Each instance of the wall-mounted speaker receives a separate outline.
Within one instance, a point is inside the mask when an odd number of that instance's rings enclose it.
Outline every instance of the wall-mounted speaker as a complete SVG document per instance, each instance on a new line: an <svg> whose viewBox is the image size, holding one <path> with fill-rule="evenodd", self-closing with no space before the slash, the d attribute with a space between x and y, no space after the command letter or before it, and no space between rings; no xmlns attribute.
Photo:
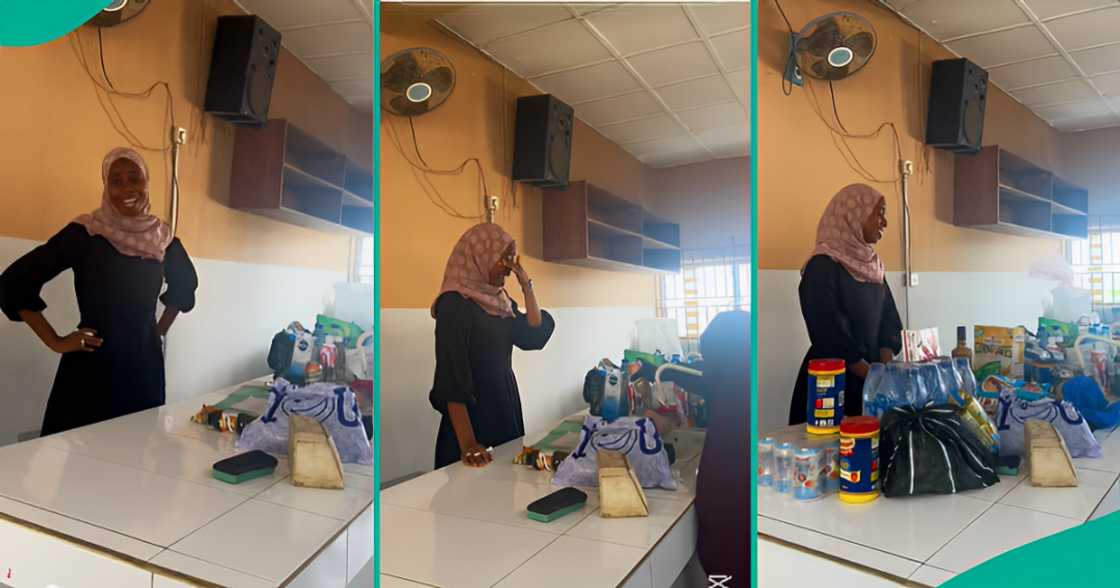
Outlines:
<svg viewBox="0 0 1120 588"><path fill-rule="evenodd" d="M253 15L219 17L217 27L204 107L205 111L237 125L258 126L267 123L271 93L281 46L281 35L261 18Z"/></svg>
<svg viewBox="0 0 1120 588"><path fill-rule="evenodd" d="M977 153L982 146L982 136L986 104L988 72L966 59L957 59L934 61L932 71L925 143L933 147L960 153Z"/></svg>
<svg viewBox="0 0 1120 588"><path fill-rule="evenodd" d="M567 185L569 178L574 112L573 108L551 95L520 97L517 101L512 179L540 187L562 187Z"/></svg>

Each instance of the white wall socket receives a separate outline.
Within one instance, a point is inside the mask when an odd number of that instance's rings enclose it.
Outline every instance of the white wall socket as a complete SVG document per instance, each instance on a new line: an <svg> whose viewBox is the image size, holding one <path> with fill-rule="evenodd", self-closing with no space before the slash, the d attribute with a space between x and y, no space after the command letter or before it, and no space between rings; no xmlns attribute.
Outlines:
<svg viewBox="0 0 1120 588"><path fill-rule="evenodd" d="M908 277L908 286L912 288L919 286L919 274L911 272Z"/></svg>

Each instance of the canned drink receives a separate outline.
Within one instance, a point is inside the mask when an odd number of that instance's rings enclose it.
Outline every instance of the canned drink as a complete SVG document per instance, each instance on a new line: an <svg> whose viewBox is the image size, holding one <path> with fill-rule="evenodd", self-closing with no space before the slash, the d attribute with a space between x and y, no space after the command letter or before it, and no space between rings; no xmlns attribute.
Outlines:
<svg viewBox="0 0 1120 588"><path fill-rule="evenodd" d="M839 440L837 442L824 446L821 451L821 487L823 493L830 493L838 491L840 486L839 451L840 453Z"/></svg>
<svg viewBox="0 0 1120 588"><path fill-rule="evenodd" d="M775 456L774 452L775 448L775 440L769 436L759 441L758 448L758 465L757 472L758 484L761 486L773 486L774 482Z"/></svg>
<svg viewBox="0 0 1120 588"><path fill-rule="evenodd" d="M797 450L794 459L793 497L798 500L812 500L821 496L820 481L821 483L820 470L821 451L817 448L804 447Z"/></svg>
<svg viewBox="0 0 1120 588"><path fill-rule="evenodd" d="M794 448L789 442L783 442L775 447L774 454L775 458L774 481L774 487L781 493L788 493L791 491L793 479L793 470Z"/></svg>

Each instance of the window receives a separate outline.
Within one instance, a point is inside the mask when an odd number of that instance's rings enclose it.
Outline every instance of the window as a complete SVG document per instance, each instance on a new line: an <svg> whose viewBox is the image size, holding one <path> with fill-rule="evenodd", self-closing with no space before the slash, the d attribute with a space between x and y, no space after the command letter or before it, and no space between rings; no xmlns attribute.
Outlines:
<svg viewBox="0 0 1120 588"><path fill-rule="evenodd" d="M1120 305L1120 217L1095 217L1090 220L1088 240L1069 240L1067 249L1069 261L1074 271L1074 286L1090 290L1093 307Z"/></svg>
<svg viewBox="0 0 1120 588"><path fill-rule="evenodd" d="M750 310L750 271L749 256L745 248L682 251L682 268L680 273L664 276L661 281L659 300L659 316L676 319L679 335L688 352L696 351L699 337L714 317L721 312L732 310Z"/></svg>
<svg viewBox="0 0 1120 588"><path fill-rule="evenodd" d="M373 237L359 237L354 239L352 256L351 281L362 284L373 284L374 272L374 266Z"/></svg>

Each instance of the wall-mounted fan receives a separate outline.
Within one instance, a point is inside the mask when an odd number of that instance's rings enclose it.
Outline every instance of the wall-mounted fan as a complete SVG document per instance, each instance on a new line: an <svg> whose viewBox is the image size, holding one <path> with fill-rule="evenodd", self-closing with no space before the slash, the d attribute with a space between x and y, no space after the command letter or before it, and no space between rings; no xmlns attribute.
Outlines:
<svg viewBox="0 0 1120 588"><path fill-rule="evenodd" d="M381 65L381 107L391 113L400 116L417 116L438 108L450 95L455 85L455 71L449 59L439 51L429 48L410 48L396 53L386 58Z"/></svg>
<svg viewBox="0 0 1120 588"><path fill-rule="evenodd" d="M814 19L792 37L790 54L785 77L800 85L802 73L814 78L832 81L846 78L858 71L868 63L875 51L877 43L876 35L870 21L861 15L849 12L833 12Z"/></svg>
<svg viewBox="0 0 1120 588"><path fill-rule="evenodd" d="M115 26L135 17L141 12L150 4L150 0L113 0L86 23L101 28Z"/></svg>

